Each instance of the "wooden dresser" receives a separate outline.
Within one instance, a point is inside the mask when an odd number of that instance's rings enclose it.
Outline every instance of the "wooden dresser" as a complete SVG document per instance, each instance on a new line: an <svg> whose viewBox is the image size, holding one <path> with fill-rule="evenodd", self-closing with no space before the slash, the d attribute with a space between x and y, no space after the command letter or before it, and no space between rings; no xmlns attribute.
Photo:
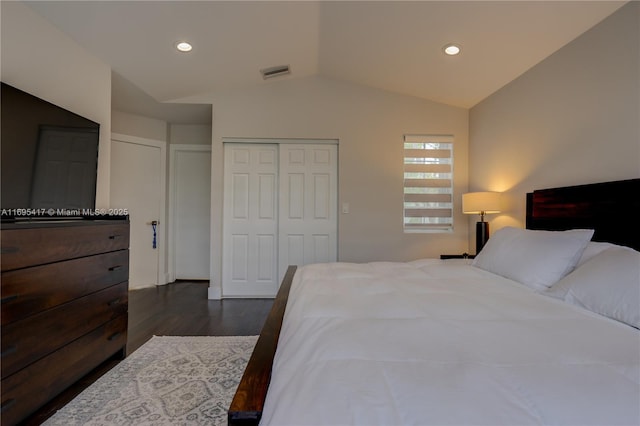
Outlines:
<svg viewBox="0 0 640 426"><path fill-rule="evenodd" d="M129 220L71 220L61 221L2 224L1 235L1 377L1 413L2 425L16 424L106 360L115 355L122 357L126 355L129 259Z"/></svg>

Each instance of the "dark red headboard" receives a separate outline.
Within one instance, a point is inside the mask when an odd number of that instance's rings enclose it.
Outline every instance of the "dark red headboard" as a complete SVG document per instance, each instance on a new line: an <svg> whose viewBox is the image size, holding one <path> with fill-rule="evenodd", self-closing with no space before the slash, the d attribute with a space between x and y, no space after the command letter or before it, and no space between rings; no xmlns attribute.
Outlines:
<svg viewBox="0 0 640 426"><path fill-rule="evenodd" d="M627 180L556 188L537 190L527 194L527 204L526 225L527 229L542 230L595 229L593 241L603 241L631 247L640 251L640 179Z"/></svg>

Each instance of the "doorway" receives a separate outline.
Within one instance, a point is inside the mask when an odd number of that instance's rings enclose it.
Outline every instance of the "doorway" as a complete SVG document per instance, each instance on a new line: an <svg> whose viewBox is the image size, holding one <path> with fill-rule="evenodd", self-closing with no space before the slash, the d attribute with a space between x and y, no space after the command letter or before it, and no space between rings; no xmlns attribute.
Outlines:
<svg viewBox="0 0 640 426"><path fill-rule="evenodd" d="M211 146L192 144L177 144L170 147L170 166L169 221L170 225L169 236L169 270L170 282L177 279L194 280L210 280L210 250L211 150Z"/></svg>

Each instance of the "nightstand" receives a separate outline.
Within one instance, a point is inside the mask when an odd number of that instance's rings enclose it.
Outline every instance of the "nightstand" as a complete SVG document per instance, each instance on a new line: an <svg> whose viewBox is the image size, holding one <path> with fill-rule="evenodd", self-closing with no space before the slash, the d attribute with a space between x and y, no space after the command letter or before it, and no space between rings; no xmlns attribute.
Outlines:
<svg viewBox="0 0 640 426"><path fill-rule="evenodd" d="M474 259L476 255L472 255L467 253L462 253L464 254L444 254L440 255L440 259L444 260L449 259Z"/></svg>

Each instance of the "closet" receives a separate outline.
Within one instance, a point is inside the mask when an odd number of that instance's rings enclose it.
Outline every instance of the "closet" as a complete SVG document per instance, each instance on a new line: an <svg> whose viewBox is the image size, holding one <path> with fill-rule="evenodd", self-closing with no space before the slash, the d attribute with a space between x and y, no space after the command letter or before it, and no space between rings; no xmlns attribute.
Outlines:
<svg viewBox="0 0 640 426"><path fill-rule="evenodd" d="M337 141L318 141L304 143L288 141L269 141L269 143L226 142L224 146L224 188L222 285L223 297L274 297L288 265L337 261Z"/></svg>

